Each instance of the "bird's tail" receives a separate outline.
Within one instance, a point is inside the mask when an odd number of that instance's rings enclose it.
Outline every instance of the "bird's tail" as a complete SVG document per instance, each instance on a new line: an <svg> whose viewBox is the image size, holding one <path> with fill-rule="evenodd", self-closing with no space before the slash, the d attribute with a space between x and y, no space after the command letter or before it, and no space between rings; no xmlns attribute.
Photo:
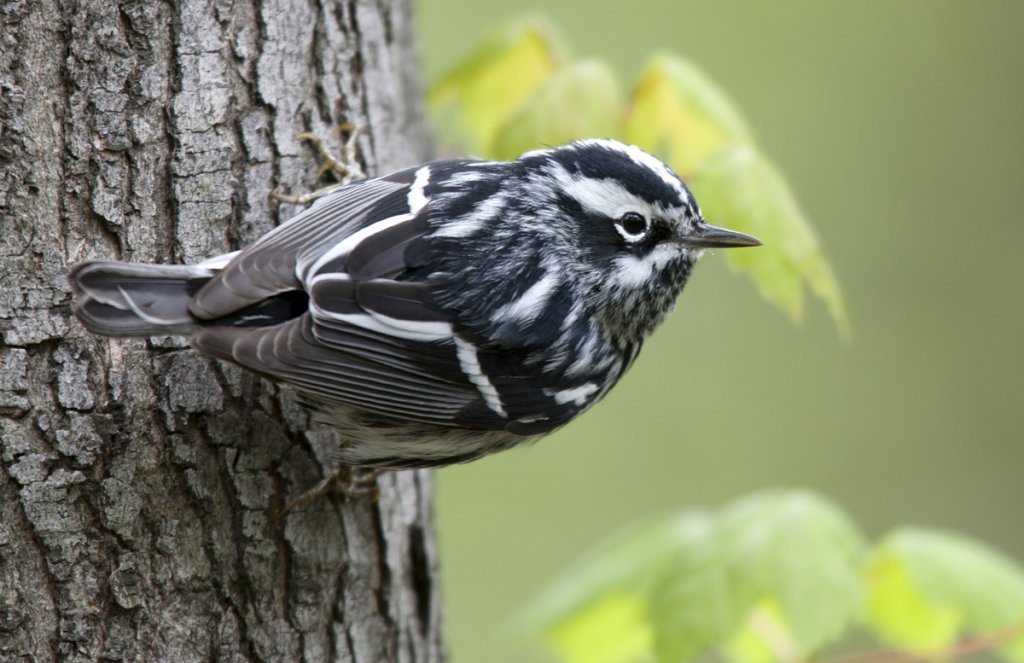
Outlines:
<svg viewBox="0 0 1024 663"><path fill-rule="evenodd" d="M189 311L189 303L195 293L219 271L219 265L213 266L213 261L195 266L145 264L102 261L91 261L77 265L67 276L75 295L74 313L91 332L107 336L140 336L170 334L190 335L200 328L200 323Z"/></svg>

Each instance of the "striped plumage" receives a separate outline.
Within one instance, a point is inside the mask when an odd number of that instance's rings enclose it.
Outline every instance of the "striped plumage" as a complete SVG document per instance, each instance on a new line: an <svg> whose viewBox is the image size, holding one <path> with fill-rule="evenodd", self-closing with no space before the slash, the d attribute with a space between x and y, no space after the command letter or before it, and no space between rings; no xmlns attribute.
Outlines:
<svg viewBox="0 0 1024 663"><path fill-rule="evenodd" d="M427 466L470 460L549 432L571 420L606 394L637 356L643 340L668 314L703 247L756 245L754 238L705 225L691 193L667 166L637 148L612 141L593 140L526 154L511 163L464 160L439 161L342 187L243 250L190 267L88 261L69 275L76 297L76 314L91 331L109 336L187 334L195 348L299 389L349 440L339 454L344 463L385 467Z"/></svg>

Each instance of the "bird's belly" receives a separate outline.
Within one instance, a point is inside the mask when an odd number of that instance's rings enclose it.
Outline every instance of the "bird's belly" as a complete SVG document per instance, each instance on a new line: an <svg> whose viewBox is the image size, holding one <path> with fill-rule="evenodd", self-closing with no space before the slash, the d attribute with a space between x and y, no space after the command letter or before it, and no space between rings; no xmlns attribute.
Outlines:
<svg viewBox="0 0 1024 663"><path fill-rule="evenodd" d="M387 468L411 468L440 466L466 462L538 439L540 435L528 436L520 435L501 430L469 429L390 419L341 405L332 404L319 407L318 417L340 432L344 439L338 451L338 461L348 465Z"/></svg>

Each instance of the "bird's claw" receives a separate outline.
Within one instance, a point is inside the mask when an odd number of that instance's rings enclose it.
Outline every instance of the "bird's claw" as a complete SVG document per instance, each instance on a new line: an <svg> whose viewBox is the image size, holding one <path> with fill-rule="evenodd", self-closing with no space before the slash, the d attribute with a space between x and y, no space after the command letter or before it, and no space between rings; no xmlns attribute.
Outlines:
<svg viewBox="0 0 1024 663"><path fill-rule="evenodd" d="M348 133L342 145L341 158L337 157L325 146L324 141L318 134L311 132L298 133L296 137L311 144L317 151L321 160L317 175L318 179L331 172L339 182L305 194L286 194L274 189L270 195L278 201L299 205L307 205L343 186L366 177L357 157L356 142L361 129L352 122L342 122L331 131L340 134Z"/></svg>
<svg viewBox="0 0 1024 663"><path fill-rule="evenodd" d="M337 491L347 500L368 497L375 502L379 497L379 487L377 482L382 470L346 467L336 469L328 474L315 485L287 503L275 517L273 523L275 527L292 511L301 510L317 500Z"/></svg>

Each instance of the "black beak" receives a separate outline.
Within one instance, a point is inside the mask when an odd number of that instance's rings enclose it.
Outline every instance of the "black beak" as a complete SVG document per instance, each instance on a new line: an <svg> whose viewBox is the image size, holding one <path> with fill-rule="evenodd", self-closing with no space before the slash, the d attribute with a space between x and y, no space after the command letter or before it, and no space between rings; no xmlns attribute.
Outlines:
<svg viewBox="0 0 1024 663"><path fill-rule="evenodd" d="M690 248L726 248L759 246L763 243L755 237L742 233L704 224L698 222L690 232L680 238L680 243Z"/></svg>

